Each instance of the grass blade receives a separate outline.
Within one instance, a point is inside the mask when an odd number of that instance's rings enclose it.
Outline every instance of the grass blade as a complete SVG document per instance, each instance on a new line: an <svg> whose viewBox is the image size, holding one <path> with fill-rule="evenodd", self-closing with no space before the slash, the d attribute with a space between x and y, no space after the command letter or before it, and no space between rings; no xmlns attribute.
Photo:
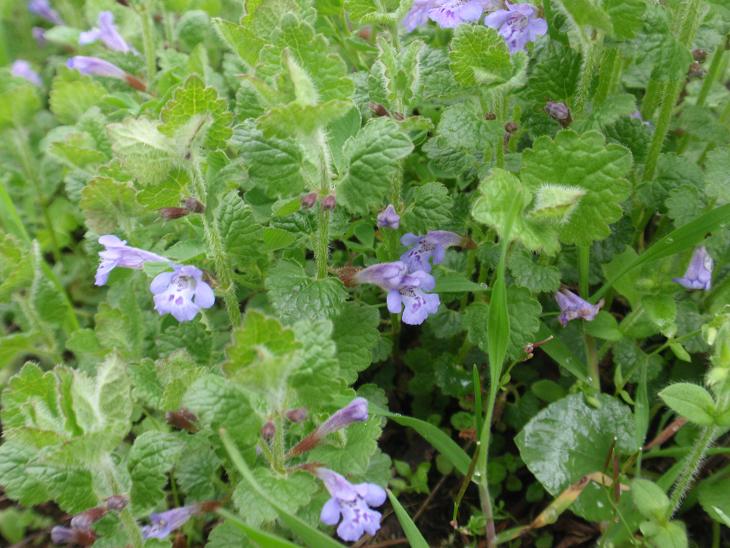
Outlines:
<svg viewBox="0 0 730 548"><path fill-rule="evenodd" d="M250 526L232 513L224 509L218 509L216 512L230 522L244 533L255 543L260 546L265 546L268 548L299 548L299 545L265 531Z"/></svg>
<svg viewBox="0 0 730 548"><path fill-rule="evenodd" d="M428 544L422 535L418 528L409 515L392 492L387 490L388 497L400 524L412 548L428 548Z"/></svg>

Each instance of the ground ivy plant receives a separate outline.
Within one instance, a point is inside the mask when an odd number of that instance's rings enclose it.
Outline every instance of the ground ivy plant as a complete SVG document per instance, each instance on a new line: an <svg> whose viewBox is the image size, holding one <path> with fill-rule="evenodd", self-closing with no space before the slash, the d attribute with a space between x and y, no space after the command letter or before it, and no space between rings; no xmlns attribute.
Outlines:
<svg viewBox="0 0 730 548"><path fill-rule="evenodd" d="M723 0L538 0L528 3L478 0L4 0L0 6L0 364L2 440L0 447L0 533L7 544L118 547L209 546L465 546L713 546L730 544L730 451L726 447L730 418L730 10Z"/></svg>

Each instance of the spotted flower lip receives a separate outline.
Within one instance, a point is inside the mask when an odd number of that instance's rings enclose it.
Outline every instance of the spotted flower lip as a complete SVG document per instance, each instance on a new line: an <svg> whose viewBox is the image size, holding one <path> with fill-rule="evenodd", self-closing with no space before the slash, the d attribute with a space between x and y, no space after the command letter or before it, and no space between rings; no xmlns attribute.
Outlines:
<svg viewBox="0 0 730 548"><path fill-rule="evenodd" d="M711 289L712 281L712 274L714 262L704 246L700 246L695 249L689 264L683 277L679 277L673 278L673 281L690 290L702 290L707 291Z"/></svg>
<svg viewBox="0 0 730 548"><path fill-rule="evenodd" d="M126 241L120 239L116 236L112 235L104 235L99 238L98 242L106 248L98 253L101 260L96 273L95 285L100 286L104 285L107 281L110 273L114 268L119 267L141 270L146 262L154 262L171 263L169 259L145 250L126 245Z"/></svg>
<svg viewBox="0 0 730 548"><path fill-rule="evenodd" d="M378 214L377 219L377 226L381 228L398 229L400 225L400 217L397 213L394 206L390 203L383 211Z"/></svg>
<svg viewBox="0 0 730 548"><path fill-rule="evenodd" d="M587 321L592 321L596 316L605 302L601 299L597 304L593 305L567 289L563 289L555 294L555 298L560 308L560 312L559 321L564 328L569 321L576 319L583 319Z"/></svg>
<svg viewBox="0 0 730 548"><path fill-rule="evenodd" d="M56 25L63 25L64 22L58 13L52 7L49 0L30 0L28 3L28 10L32 13L46 20L47 21Z"/></svg>
<svg viewBox="0 0 730 548"><path fill-rule="evenodd" d="M215 303L215 297L212 289L202 278L202 271L196 267L187 265L183 266L175 265L173 272L164 272L156 276L150 285L150 289L154 296L155 310L162 315L169 313L180 322L190 321L195 318L200 310L210 308Z"/></svg>
<svg viewBox="0 0 730 548"><path fill-rule="evenodd" d="M534 41L540 36L547 32L547 24L544 19L537 17L537 9L533 5L525 3L512 4L505 2L506 9L496 10L485 17L484 24L489 27L494 28L504 38L511 53L524 50L527 44Z"/></svg>
<svg viewBox="0 0 730 548"><path fill-rule="evenodd" d="M424 236L418 236L411 233L407 233L401 237L401 243L412 248L402 255L400 260L406 264L410 272L418 271L431 272L431 263L428 259L432 259L433 264L440 264L444 260L446 248L461 244L463 238L459 235L455 233L447 231L430 231Z"/></svg>
<svg viewBox="0 0 730 548"><path fill-rule="evenodd" d="M192 516L200 511L200 505L196 504L171 509L161 513L151 513L150 518L151 525L142 526L142 534L144 539L154 538L163 539L170 535L173 531L184 525Z"/></svg>
<svg viewBox="0 0 730 548"><path fill-rule="evenodd" d="M409 325L420 325L426 320L428 316L437 312L440 305L440 299L438 295L424 292L435 288L435 280L431 275L422 271L416 271L404 276L399 287L388 292L387 299L387 307L390 312L396 314L402 312L402 322Z"/></svg>
<svg viewBox="0 0 730 548"><path fill-rule="evenodd" d="M16 77L22 78L31 83L39 87L42 87L42 81L37 72L33 70L29 62L18 58L12 65L11 70L11 74Z"/></svg>
<svg viewBox="0 0 730 548"><path fill-rule="evenodd" d="M127 80L127 74L124 70L109 62L96 57L82 56L75 56L68 59L66 67L77 70L83 74L114 78L121 80Z"/></svg>
<svg viewBox="0 0 730 548"><path fill-rule="evenodd" d="M114 16L112 12L108 11L103 11L99 13L97 24L98 26L80 34L79 39L79 44L83 45L90 44L99 40L105 44L110 49L121 52L126 53L135 51L127 43L118 31L114 21Z"/></svg>
<svg viewBox="0 0 730 548"><path fill-rule="evenodd" d="M374 536L380 528L381 514L370 508L380 506L385 502L386 494L384 488L372 483L365 483L353 484L340 474L324 467L316 468L315 475L322 480L331 497L322 508L320 515L320 520L327 525L338 525L337 534L343 541L354 542L361 538L366 533Z"/></svg>

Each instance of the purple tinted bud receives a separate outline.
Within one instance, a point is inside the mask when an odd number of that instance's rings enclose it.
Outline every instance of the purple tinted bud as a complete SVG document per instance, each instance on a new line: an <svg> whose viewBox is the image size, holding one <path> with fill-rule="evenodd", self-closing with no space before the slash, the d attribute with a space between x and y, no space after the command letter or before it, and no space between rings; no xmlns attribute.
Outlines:
<svg viewBox="0 0 730 548"><path fill-rule="evenodd" d="M126 53L134 51L119 33L114 23L114 17L112 12L108 11L101 11L98 17L98 27L94 28L89 31L81 33L79 37L79 44L84 45L92 43L100 40L110 49L121 52Z"/></svg>
<svg viewBox="0 0 730 548"><path fill-rule="evenodd" d="M370 508L380 506L385 502L386 493L380 486L370 483L351 484L341 475L329 469L320 467L314 472L323 482L331 497L322 508L320 515L320 520L327 525L335 525L339 523L337 534L343 541L354 542L361 538L366 533L374 536L380 528L381 514Z"/></svg>
<svg viewBox="0 0 730 548"><path fill-rule="evenodd" d="M42 86L42 82L38 73L33 70L28 62L19 58L12 65L11 70L11 74L16 77L22 78L31 83L37 86Z"/></svg>
<svg viewBox="0 0 730 548"><path fill-rule="evenodd" d="M360 422L368 420L368 401L364 398L358 397L353 400L346 406L337 411L316 429L316 435L321 438L329 434L346 427L353 422Z"/></svg>
<svg viewBox="0 0 730 548"><path fill-rule="evenodd" d="M142 527L142 534L144 539L154 538L163 539L170 535L170 533L183 525L195 514L200 510L200 505L192 505L175 508L161 513L151 513L150 518L151 524L146 526Z"/></svg>
<svg viewBox="0 0 730 548"><path fill-rule="evenodd" d="M164 272L155 277L149 287L154 296L155 309L161 316L168 312L180 322L192 320L200 310L209 308L214 305L215 297L212 289L202 278L202 271L196 267L174 265L174 272Z"/></svg>
<svg viewBox="0 0 730 548"><path fill-rule="evenodd" d="M390 290L387 296L387 307L390 312L396 314L403 311L402 319L403 323L411 325L421 325L429 315L437 312L440 304L440 300L438 294L430 294L423 292L431 290L435 287L435 281L431 275L422 271L416 271L407 275L402 279L400 287Z"/></svg>
<svg viewBox="0 0 730 548"><path fill-rule="evenodd" d="M389 204L382 212L378 214L377 219L377 226L382 228L397 229L399 228L400 218L392 204Z"/></svg>
<svg viewBox="0 0 730 548"><path fill-rule="evenodd" d="M329 211L333 210L336 206L336 197L333 195L328 195L323 198L322 203L322 208Z"/></svg>
<svg viewBox="0 0 730 548"><path fill-rule="evenodd" d="M536 8L529 4L512 4L505 2L507 10L497 10L485 17L484 24L489 27L496 29L505 40L511 53L524 50L527 43L535 41L537 37L545 34L547 30L547 24L545 20L538 17Z"/></svg>
<svg viewBox="0 0 730 548"><path fill-rule="evenodd" d="M407 273L408 269L405 263L401 261L396 262L375 264L360 271L354 276L354 280L358 283L367 283L376 285L386 290L394 289L400 286L403 278Z"/></svg>
<svg viewBox="0 0 730 548"><path fill-rule="evenodd" d="M124 509L128 504L129 500L126 496L122 495L114 495L109 497L105 501L105 505L108 510L116 511L120 511Z"/></svg>
<svg viewBox="0 0 730 548"><path fill-rule="evenodd" d="M45 29L41 27L32 27L32 35L39 47L46 46L47 42L45 35Z"/></svg>
<svg viewBox="0 0 730 548"><path fill-rule="evenodd" d="M707 291L711 289L711 281L714 262L704 246L700 246L694 250L691 260L683 277L673 278L675 282L690 290L697 289Z"/></svg>
<svg viewBox="0 0 730 548"><path fill-rule="evenodd" d="M570 111L565 103L548 101L545 107L545 112L552 118L559 122L562 127L567 127L572 121L571 115Z"/></svg>
<svg viewBox="0 0 730 548"><path fill-rule="evenodd" d="M263 438L267 440L271 440L274 436L276 432L276 428L273 422L269 420L262 426L261 430L261 434Z"/></svg>
<svg viewBox="0 0 730 548"><path fill-rule="evenodd" d="M54 544L62 544L86 546L92 545L96 539L96 536L94 532L90 530L86 530L70 528L59 526L54 526L51 531L51 539Z"/></svg>
<svg viewBox="0 0 730 548"><path fill-rule="evenodd" d="M75 529L86 530L90 530L92 525L107 513L107 509L103 507L94 507L79 514L73 517L70 522L71 527Z"/></svg>
<svg viewBox="0 0 730 548"><path fill-rule="evenodd" d="M101 260L96 273L95 285L100 286L105 284L111 271L116 267L120 267L141 270L146 262L157 262L170 263L169 259L153 253L137 248L126 245L126 242L113 235L104 235L99 238L98 242L106 248L98 254Z"/></svg>
<svg viewBox="0 0 730 548"><path fill-rule="evenodd" d="M566 289L562 289L561 291L555 294L555 298L560 308L561 312L559 319L562 326L565 327L569 321L580 318L588 321L592 321L598 313L604 302L603 299L594 305L584 300L572 292Z"/></svg>
<svg viewBox="0 0 730 548"><path fill-rule="evenodd" d="M309 209L313 207L317 201L318 195L316 192L311 192L301 197L300 202L305 209Z"/></svg>
<svg viewBox="0 0 730 548"><path fill-rule="evenodd" d="M299 408L291 409L286 412L286 416L288 420L292 422L297 423L301 422L307 418L308 413L307 408L301 407Z"/></svg>
<svg viewBox="0 0 730 548"><path fill-rule="evenodd" d="M66 67L77 70L83 74L100 76L114 78L122 80L127 80L127 75L125 71L113 64L100 58L83 56L76 56L68 59Z"/></svg>
<svg viewBox="0 0 730 548"><path fill-rule="evenodd" d="M430 231L424 236L418 236L411 233L408 233L401 237L401 243L412 248L399 258L407 265L409 272L422 271L427 272L431 272L431 265L428 258L433 258L433 264L440 264L444 258L446 248L451 246L458 245L462 242L462 237L452 232L446 231Z"/></svg>
<svg viewBox="0 0 730 548"><path fill-rule="evenodd" d="M56 25L63 25L64 23L59 15L51 6L48 0L30 0L28 3L28 10L32 13L46 20L47 21Z"/></svg>

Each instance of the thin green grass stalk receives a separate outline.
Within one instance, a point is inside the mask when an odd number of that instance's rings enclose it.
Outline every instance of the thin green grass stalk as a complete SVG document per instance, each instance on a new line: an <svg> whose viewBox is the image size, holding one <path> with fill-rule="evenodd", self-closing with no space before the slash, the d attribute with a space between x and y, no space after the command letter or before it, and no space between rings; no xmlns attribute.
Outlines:
<svg viewBox="0 0 730 548"><path fill-rule="evenodd" d="M142 30L143 46L146 66L147 84L148 88L151 87L152 83L156 76L157 68L155 34L154 23L152 19L152 0L146 0L138 11L141 20Z"/></svg>

